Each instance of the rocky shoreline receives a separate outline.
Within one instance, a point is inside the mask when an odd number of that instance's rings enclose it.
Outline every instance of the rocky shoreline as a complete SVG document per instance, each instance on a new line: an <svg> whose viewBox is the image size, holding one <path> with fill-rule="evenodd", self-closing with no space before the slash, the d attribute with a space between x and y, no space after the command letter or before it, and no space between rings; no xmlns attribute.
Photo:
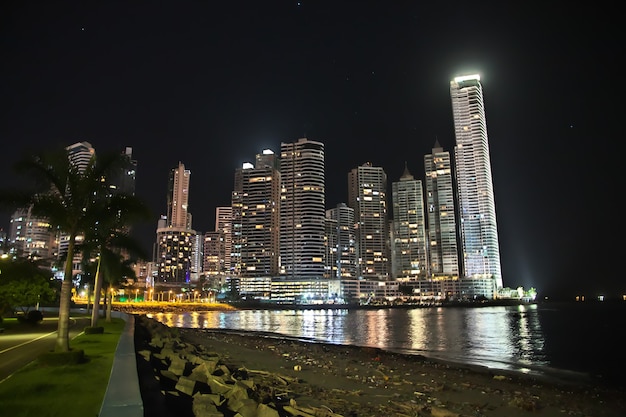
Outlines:
<svg viewBox="0 0 626 417"><path fill-rule="evenodd" d="M504 417L541 416L614 417L626 415L626 396L622 389L580 383L576 381L566 384L492 371L484 368L454 365L417 356L392 353L370 348L303 342L242 333L200 329L172 329L144 315L136 315L135 337L138 367L145 414L152 417L193 416L281 417L300 416L328 417L433 416L448 417L481 416Z"/></svg>

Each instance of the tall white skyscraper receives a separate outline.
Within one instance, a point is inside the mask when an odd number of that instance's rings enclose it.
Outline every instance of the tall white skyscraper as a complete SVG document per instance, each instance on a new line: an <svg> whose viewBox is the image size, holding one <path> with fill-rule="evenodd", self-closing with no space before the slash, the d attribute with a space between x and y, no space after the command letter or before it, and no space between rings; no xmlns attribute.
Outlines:
<svg viewBox="0 0 626 417"><path fill-rule="evenodd" d="M459 277L459 263L457 239L457 231L454 198L454 188L450 152L444 151L437 141L432 149L432 153L424 156L426 191L426 209L428 216L429 255L430 271L433 276L440 276Z"/></svg>
<svg viewBox="0 0 626 417"><path fill-rule="evenodd" d="M351 170L348 175L348 205L353 208L356 225L357 247L359 274L363 278L389 279L389 262L387 210L386 194L387 190L387 176L382 167L376 167L368 162Z"/></svg>
<svg viewBox="0 0 626 417"><path fill-rule="evenodd" d="M288 277L299 278L323 278L325 270L324 256L325 252L325 171L324 144L304 138L300 138L294 143L281 143L281 167L280 242L280 254L281 258L280 273Z"/></svg>
<svg viewBox="0 0 626 417"><path fill-rule="evenodd" d="M428 267L427 258L427 242L425 228L426 219L424 214L423 193L422 181L414 178L405 165L405 171L398 181L392 183L393 218L393 249L395 253L392 272L393 278L412 279L423 279L427 277Z"/></svg>
<svg viewBox="0 0 626 417"><path fill-rule="evenodd" d="M463 257L463 276L467 278L492 278L497 288L503 287L502 278L491 166L483 94L479 74L455 77L450 83L450 88L456 143L454 150L456 170L457 192L459 207L459 226Z"/></svg>

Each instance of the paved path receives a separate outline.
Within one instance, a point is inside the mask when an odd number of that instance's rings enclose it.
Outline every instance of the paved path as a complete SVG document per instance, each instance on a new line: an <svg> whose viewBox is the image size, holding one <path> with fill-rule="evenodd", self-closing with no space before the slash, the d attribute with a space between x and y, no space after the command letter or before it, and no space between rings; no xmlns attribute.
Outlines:
<svg viewBox="0 0 626 417"><path fill-rule="evenodd" d="M39 355L54 349L58 325L58 317L46 317L43 322L38 325L32 326L19 325L9 328L5 328L4 332L0 334L0 381L2 381L27 364L36 359ZM82 332L84 328L90 324L90 319L87 317L70 317L70 340Z"/></svg>

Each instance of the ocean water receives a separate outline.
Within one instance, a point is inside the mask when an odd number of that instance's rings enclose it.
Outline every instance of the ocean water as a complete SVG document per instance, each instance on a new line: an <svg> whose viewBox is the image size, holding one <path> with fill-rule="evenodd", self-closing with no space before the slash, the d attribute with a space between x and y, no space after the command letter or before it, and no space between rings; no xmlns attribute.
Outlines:
<svg viewBox="0 0 626 417"><path fill-rule="evenodd" d="M626 344L622 341L626 328L626 303L596 303L545 303L515 306L400 308L363 309L245 310L154 314L152 317L171 327L214 329L249 332L266 336L338 344L374 347L386 350L487 367L496 370L503 370L561 379L565 381L588 380L626 388Z"/></svg>

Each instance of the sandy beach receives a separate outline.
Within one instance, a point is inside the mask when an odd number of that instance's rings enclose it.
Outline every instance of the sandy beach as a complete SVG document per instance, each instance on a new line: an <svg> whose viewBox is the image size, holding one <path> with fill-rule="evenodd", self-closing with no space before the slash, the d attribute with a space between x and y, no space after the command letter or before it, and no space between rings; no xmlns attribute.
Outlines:
<svg viewBox="0 0 626 417"><path fill-rule="evenodd" d="M576 381L556 381L510 373L497 372L481 367L456 365L413 355L405 355L369 348L303 342L242 333L197 329L172 329L142 314L137 314L135 338L140 383L146 416L163 417L204 415L211 416L273 416L360 417L403 416L482 417L552 416L617 417L626 415L626 396L624 390Z"/></svg>

